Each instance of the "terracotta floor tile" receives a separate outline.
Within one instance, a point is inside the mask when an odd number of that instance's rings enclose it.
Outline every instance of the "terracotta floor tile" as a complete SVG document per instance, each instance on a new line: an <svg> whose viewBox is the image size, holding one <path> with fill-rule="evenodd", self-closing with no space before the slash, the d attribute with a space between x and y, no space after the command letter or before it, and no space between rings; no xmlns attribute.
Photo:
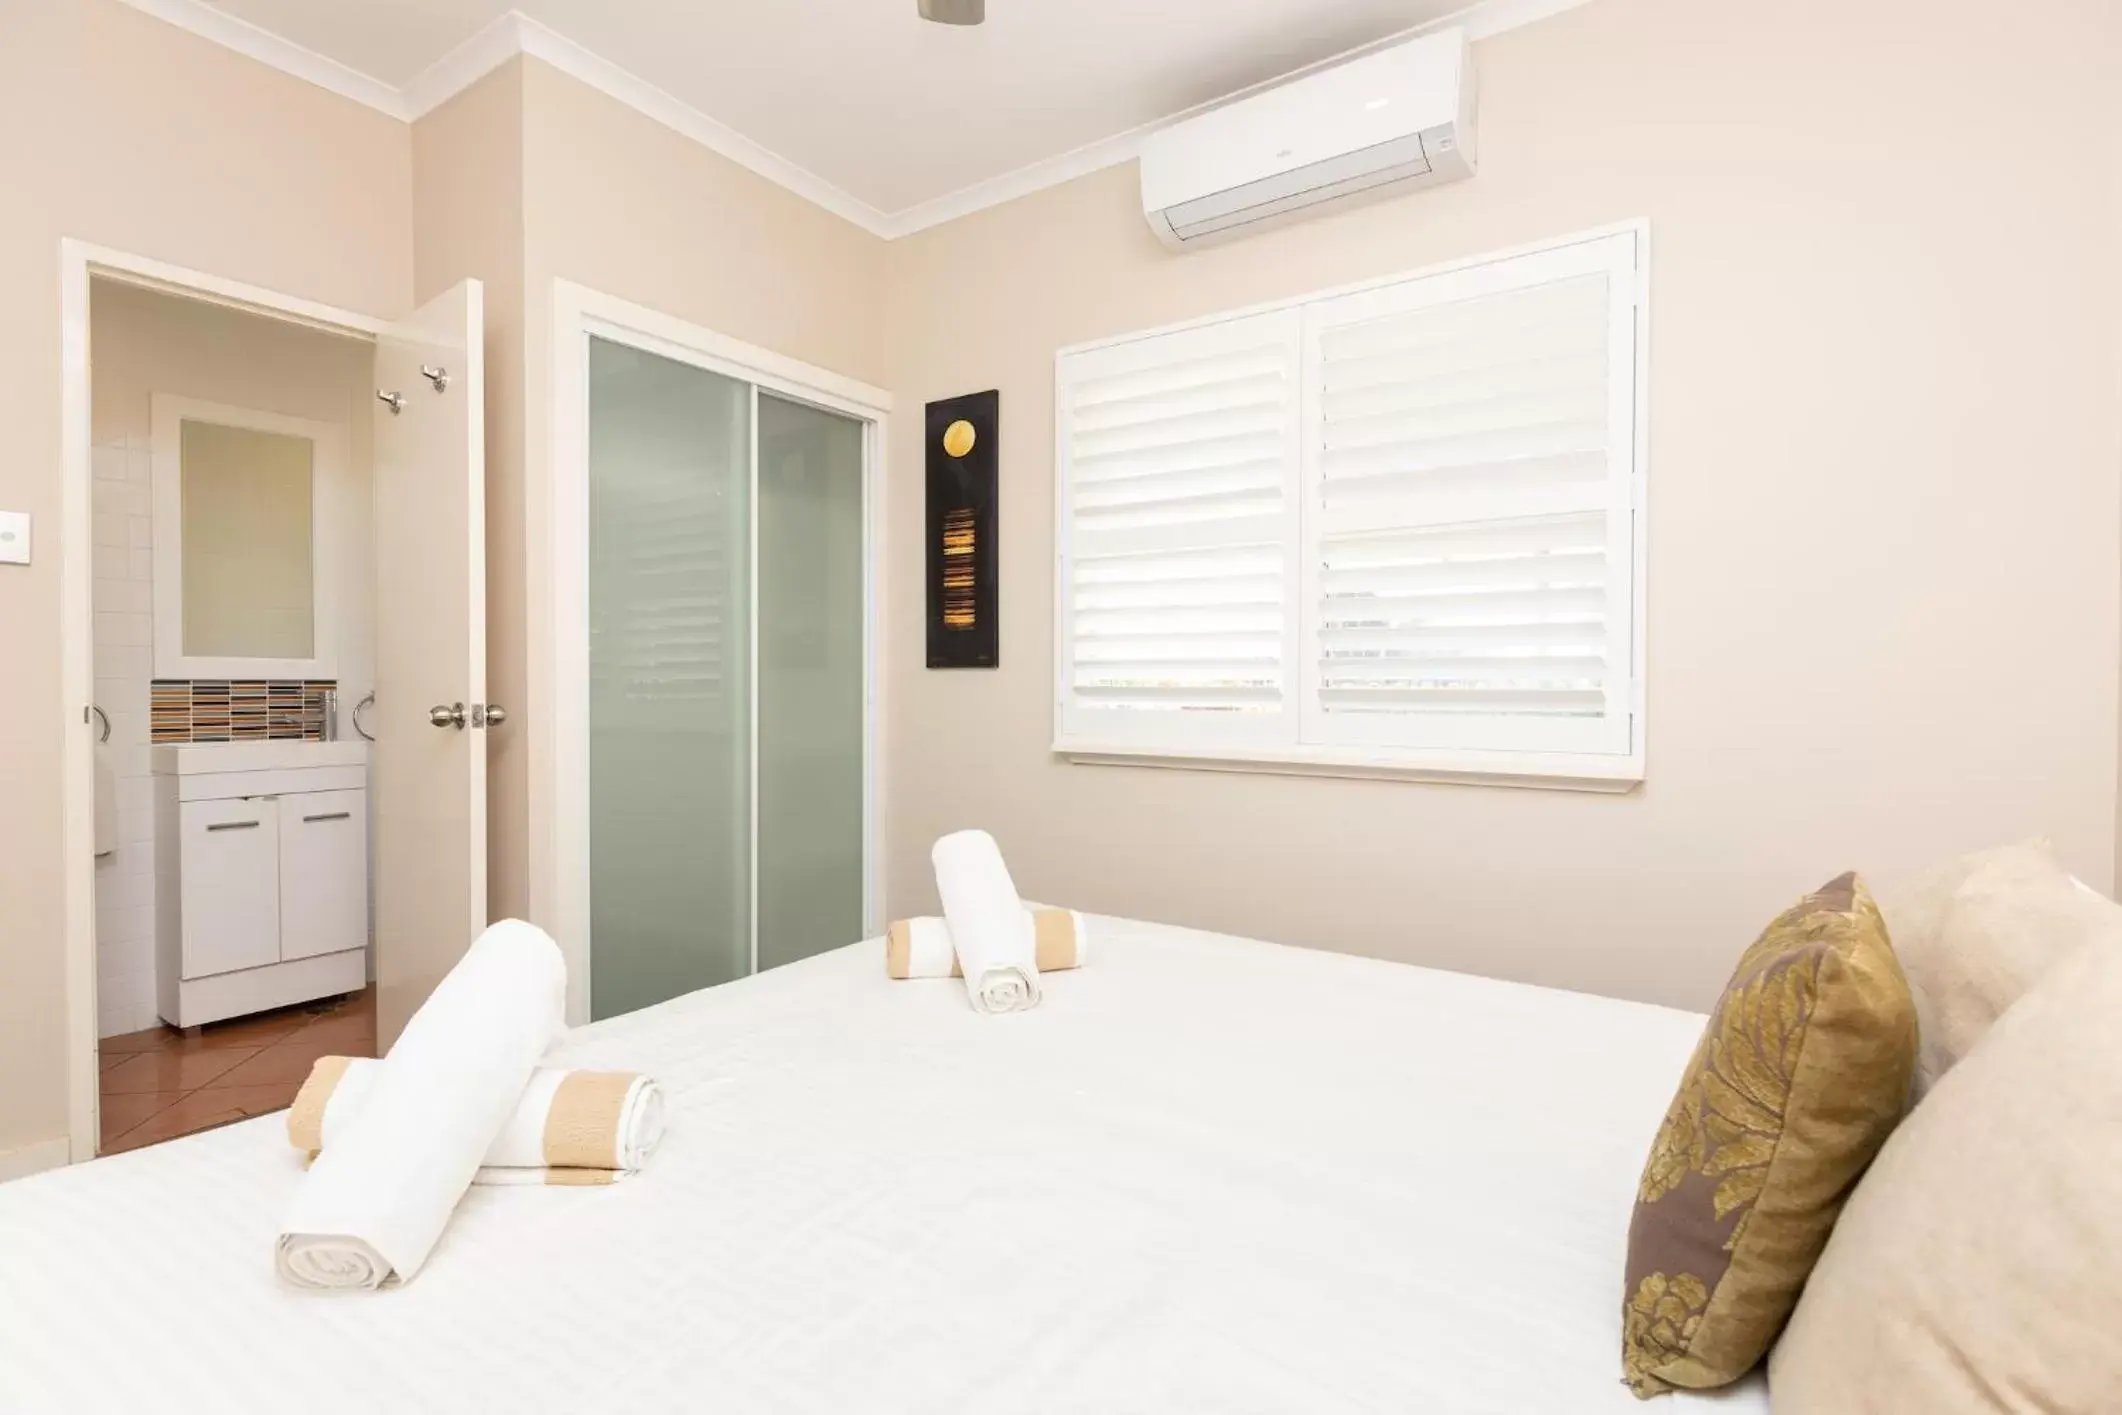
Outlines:
<svg viewBox="0 0 2122 1415"><path fill-rule="evenodd" d="M182 1099L182 1092L140 1092L128 1094L103 1096L99 1098L99 1110L102 1147L107 1149L112 1141Z"/></svg>
<svg viewBox="0 0 2122 1415"><path fill-rule="evenodd" d="M209 1105L208 1097L222 1102L248 1116L262 1115L286 1109L290 1105L299 1086L291 1083L275 1083L252 1085L224 1085L217 1083L194 1093L201 1105Z"/></svg>
<svg viewBox="0 0 2122 1415"><path fill-rule="evenodd" d="M100 1076L100 1090L107 1095L162 1091L192 1091L252 1058L259 1048L247 1048L225 1048L208 1051L168 1051L135 1053Z"/></svg>
<svg viewBox="0 0 2122 1415"><path fill-rule="evenodd" d="M283 1043L308 1047L322 1047L312 1055L339 1054L353 1056L372 1056L374 1051L374 1019L355 1012L347 1012L321 1019Z"/></svg>
<svg viewBox="0 0 2122 1415"><path fill-rule="evenodd" d="M314 1016L298 1007L208 1024L203 1028L195 1044L203 1048L217 1048L235 1046L262 1046L306 1028L314 1021Z"/></svg>
<svg viewBox="0 0 2122 1415"><path fill-rule="evenodd" d="M120 1136L106 1148L107 1152L120 1152L171 1139L248 1117L240 1105L226 1096L212 1091L197 1091L181 1099Z"/></svg>
<svg viewBox="0 0 2122 1415"><path fill-rule="evenodd" d="M206 1026L194 1037L165 1026L101 1040L99 1061L103 1151L111 1154L287 1107L316 1057L332 1054L371 1056L375 1053L373 988L345 997L327 999Z"/></svg>
<svg viewBox="0 0 2122 1415"><path fill-rule="evenodd" d="M165 1049L171 1039L181 1039L181 1032L158 1026L143 1031L102 1038L99 1042L99 1052L104 1056Z"/></svg>
<svg viewBox="0 0 2122 1415"><path fill-rule="evenodd" d="M232 1086L286 1084L298 1087L308 1075L316 1059L324 1055L341 1054L328 1040L310 1042L306 1032L256 1052L239 1065L230 1069L219 1078L222 1084Z"/></svg>

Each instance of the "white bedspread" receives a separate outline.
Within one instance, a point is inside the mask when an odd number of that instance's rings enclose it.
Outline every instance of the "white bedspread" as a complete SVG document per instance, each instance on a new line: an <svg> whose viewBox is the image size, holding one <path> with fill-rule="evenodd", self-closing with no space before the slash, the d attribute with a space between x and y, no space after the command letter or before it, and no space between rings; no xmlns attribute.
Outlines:
<svg viewBox="0 0 2122 1415"><path fill-rule="evenodd" d="M1254 1412L1541 1415L1759 1415L1768 1401L1757 1381L1722 1399L1637 1403L1618 1381L1618 1326L1625 1231L1641 1161L1701 1022L1685 1013L1145 925L1100 920L1094 966L1046 977L1044 1006L1000 1019L967 1010L960 984L888 981L879 943L867 943L575 1032L553 1064L651 1071L669 1093L669 1138L641 1179L607 1189L475 1188L422 1272L404 1288L350 1298L289 1291L273 1275L273 1232L301 1170L278 1115L0 1187L0 1411L605 1412Z"/></svg>

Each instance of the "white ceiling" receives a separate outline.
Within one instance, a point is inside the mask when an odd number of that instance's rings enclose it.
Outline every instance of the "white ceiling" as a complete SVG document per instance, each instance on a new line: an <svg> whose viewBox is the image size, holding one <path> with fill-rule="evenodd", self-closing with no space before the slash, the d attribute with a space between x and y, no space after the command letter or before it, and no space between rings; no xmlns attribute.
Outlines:
<svg viewBox="0 0 2122 1415"><path fill-rule="evenodd" d="M690 110L711 143L718 129L752 154L752 165L879 229L903 225L925 206L978 207L980 187L1003 180L1021 191L1025 171L1286 73L1443 18L1470 0L989 0L985 26L959 29L921 22L911 0L323 0L131 0L140 7L385 108L394 94L405 117L432 105L519 49L566 50L579 77L616 76L638 104L673 122L670 110ZM1582 0L1488 0L1486 33Z"/></svg>

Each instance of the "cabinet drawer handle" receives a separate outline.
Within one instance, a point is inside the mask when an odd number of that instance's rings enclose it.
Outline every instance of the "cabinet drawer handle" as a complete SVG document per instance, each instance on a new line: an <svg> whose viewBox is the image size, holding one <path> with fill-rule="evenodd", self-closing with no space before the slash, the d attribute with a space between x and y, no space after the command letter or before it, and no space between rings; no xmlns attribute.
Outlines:
<svg viewBox="0 0 2122 1415"><path fill-rule="evenodd" d="M312 823L350 819L351 811L339 811L330 813L306 815L302 818L304 823Z"/></svg>
<svg viewBox="0 0 2122 1415"><path fill-rule="evenodd" d="M261 822L257 820L250 821L210 823L205 827L208 832L212 832L258 828Z"/></svg>

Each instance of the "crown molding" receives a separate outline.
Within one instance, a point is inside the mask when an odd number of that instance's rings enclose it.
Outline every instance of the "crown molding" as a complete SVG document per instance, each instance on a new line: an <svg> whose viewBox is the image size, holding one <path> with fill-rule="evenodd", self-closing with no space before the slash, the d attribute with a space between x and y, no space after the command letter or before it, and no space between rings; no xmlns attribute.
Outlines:
<svg viewBox="0 0 2122 1415"><path fill-rule="evenodd" d="M889 238L889 218L877 208L558 33L516 13L521 52L538 59L699 144L876 235Z"/></svg>
<svg viewBox="0 0 2122 1415"><path fill-rule="evenodd" d="M440 107L523 52L521 26L525 19L517 11L509 11L496 18L411 79L398 91L402 113L406 121L415 121Z"/></svg>
<svg viewBox="0 0 2122 1415"><path fill-rule="evenodd" d="M885 240L901 238L1137 158L1145 137L1186 118L1387 46L1455 25L1478 41L1580 7L1592 0L1481 0L1453 14L1412 27L1195 107L895 212L881 210L517 10L505 13L400 88L366 75L198 0L122 0L134 8L402 121L417 121L520 54L535 57L599 92Z"/></svg>
<svg viewBox="0 0 2122 1415"><path fill-rule="evenodd" d="M122 0L127 5L195 35L402 121L409 118L399 89L199 0Z"/></svg>
<svg viewBox="0 0 2122 1415"><path fill-rule="evenodd" d="M1403 30L1138 127L896 212L887 217L887 240L910 235L1137 158L1146 137L1189 118L1376 51L1452 26L1465 27L1471 40L1481 40L1590 3L1590 0L1480 0L1464 9Z"/></svg>

